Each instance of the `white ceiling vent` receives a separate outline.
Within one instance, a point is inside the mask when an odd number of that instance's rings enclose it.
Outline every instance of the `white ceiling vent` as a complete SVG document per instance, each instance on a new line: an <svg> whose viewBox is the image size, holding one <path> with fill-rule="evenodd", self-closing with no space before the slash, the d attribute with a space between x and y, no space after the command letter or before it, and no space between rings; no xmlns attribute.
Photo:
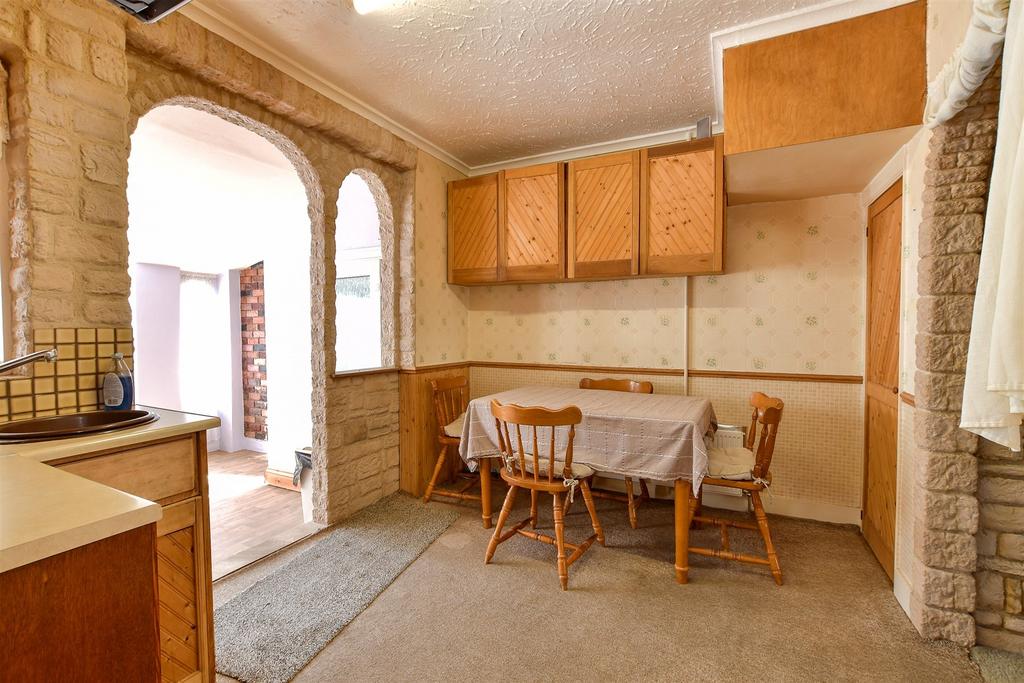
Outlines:
<svg viewBox="0 0 1024 683"><path fill-rule="evenodd" d="M144 23L154 23L191 1L189 0L108 0L113 4L127 12Z"/></svg>

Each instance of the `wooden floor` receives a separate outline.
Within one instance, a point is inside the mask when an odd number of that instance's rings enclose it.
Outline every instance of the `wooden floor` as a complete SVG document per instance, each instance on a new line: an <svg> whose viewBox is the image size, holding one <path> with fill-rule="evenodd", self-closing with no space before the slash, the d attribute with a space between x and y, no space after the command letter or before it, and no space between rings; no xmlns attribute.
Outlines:
<svg viewBox="0 0 1024 683"><path fill-rule="evenodd" d="M213 578L217 579L237 569L262 558L316 531L318 527L314 524L303 522L300 493L264 484L266 455L252 451L241 451L230 453L216 451L209 454L209 481Z"/></svg>

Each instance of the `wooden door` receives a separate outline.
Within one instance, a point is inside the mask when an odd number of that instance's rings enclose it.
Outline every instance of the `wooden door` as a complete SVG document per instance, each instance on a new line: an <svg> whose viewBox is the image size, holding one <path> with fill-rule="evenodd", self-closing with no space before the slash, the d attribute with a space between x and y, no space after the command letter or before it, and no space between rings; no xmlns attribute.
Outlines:
<svg viewBox="0 0 1024 683"><path fill-rule="evenodd" d="M163 518L158 522L156 543L159 608L159 624L161 644L161 677L163 681L176 683L188 679L212 681L213 663L212 599L209 554L209 538L202 522L204 504L202 498L194 498L164 508Z"/></svg>
<svg viewBox="0 0 1024 683"><path fill-rule="evenodd" d="M448 282L454 284L476 284L494 282L499 280L498 253L499 226L498 183L498 173L449 182L448 188Z"/></svg>
<svg viewBox="0 0 1024 683"><path fill-rule="evenodd" d="M568 274L570 278L611 278L639 274L639 150L612 154L569 162L568 215Z"/></svg>
<svg viewBox="0 0 1024 683"><path fill-rule="evenodd" d="M868 236L865 407L865 461L862 530L868 544L891 579L894 571L894 546L896 499L896 465L898 422L898 393L900 282L902 207L902 180L899 180L869 207Z"/></svg>
<svg viewBox="0 0 1024 683"><path fill-rule="evenodd" d="M503 238L499 240L499 263L503 264L504 279L511 281L550 281L565 278L565 224L564 199L565 192L564 163L553 163L504 171L500 180L500 231Z"/></svg>
<svg viewBox="0 0 1024 683"><path fill-rule="evenodd" d="M641 150L640 262L642 274L661 275L681 275L720 272L723 264L725 197L722 135L711 138Z"/></svg>

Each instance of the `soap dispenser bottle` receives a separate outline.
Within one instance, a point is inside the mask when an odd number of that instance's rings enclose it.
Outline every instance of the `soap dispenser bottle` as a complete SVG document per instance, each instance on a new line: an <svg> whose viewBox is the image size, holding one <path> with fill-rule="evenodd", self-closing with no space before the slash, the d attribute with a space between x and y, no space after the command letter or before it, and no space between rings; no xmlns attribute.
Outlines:
<svg viewBox="0 0 1024 683"><path fill-rule="evenodd" d="M131 372L124 360L123 354L118 352L113 354L114 367L113 371L107 373L104 377L102 389L104 408L108 410L130 410L134 404L134 385Z"/></svg>

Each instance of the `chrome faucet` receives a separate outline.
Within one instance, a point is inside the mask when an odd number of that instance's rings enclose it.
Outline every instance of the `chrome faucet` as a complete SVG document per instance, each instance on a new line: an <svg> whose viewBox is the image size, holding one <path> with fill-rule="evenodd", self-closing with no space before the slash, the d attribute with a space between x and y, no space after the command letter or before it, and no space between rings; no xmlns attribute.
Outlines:
<svg viewBox="0 0 1024 683"><path fill-rule="evenodd" d="M44 360L51 363L56 361L58 357L58 352L56 348L32 353L6 361L0 363L0 374L6 373L17 368L39 360Z"/></svg>

